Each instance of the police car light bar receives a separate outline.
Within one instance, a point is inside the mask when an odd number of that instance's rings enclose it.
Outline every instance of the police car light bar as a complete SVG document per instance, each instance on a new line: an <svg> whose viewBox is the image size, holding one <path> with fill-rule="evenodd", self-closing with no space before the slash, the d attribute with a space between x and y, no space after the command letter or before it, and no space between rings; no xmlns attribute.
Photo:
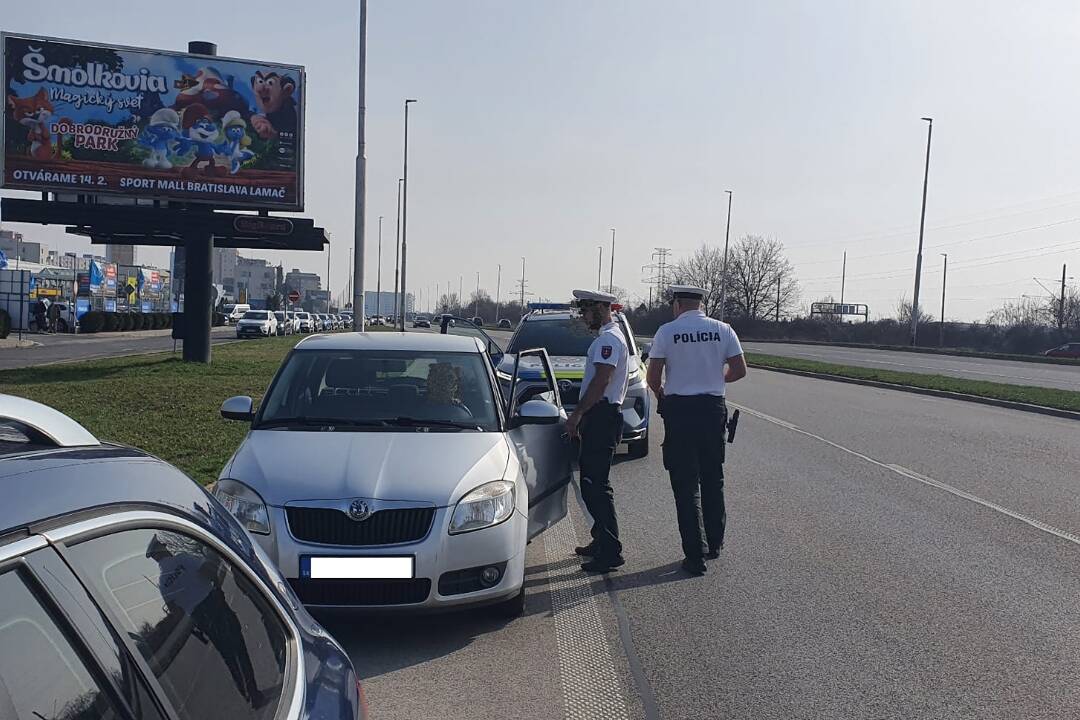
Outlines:
<svg viewBox="0 0 1080 720"><path fill-rule="evenodd" d="M531 310L570 310L572 306L568 303L528 303L527 307Z"/></svg>

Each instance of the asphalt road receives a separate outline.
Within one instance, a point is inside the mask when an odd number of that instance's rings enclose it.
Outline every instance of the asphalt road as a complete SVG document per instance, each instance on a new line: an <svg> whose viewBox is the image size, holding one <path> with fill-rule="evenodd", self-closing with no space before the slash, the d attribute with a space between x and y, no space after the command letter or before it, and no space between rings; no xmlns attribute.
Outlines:
<svg viewBox="0 0 1080 720"><path fill-rule="evenodd" d="M512 622L494 620L481 610L428 617L395 616L327 618L328 627L347 645L363 678L374 717L515 718L1080 718L1080 487L1080 446L1073 421L897 392L754 371L729 394L744 413L736 444L728 449L729 536L722 556L702 579L682 575L674 509L658 448L663 433L654 433L650 457L632 462L621 456L613 476L628 564L606 580L581 575L568 552L586 532L581 509L529 546L527 615Z"/></svg>
<svg viewBox="0 0 1080 720"><path fill-rule="evenodd" d="M106 333L87 335L61 334L23 334L23 338L33 341L39 345L26 348L0 348L0 370L52 363L87 360L155 352L171 351L175 345L168 330L121 333ZM219 327L213 328L211 338L213 344L235 340L235 327ZM182 352L182 342L176 341L177 352Z"/></svg>
<svg viewBox="0 0 1080 720"><path fill-rule="evenodd" d="M1080 366L1075 366L918 353L798 344L744 342L745 351L828 362L900 371L933 374L1011 384L1028 385L1080 391Z"/></svg>

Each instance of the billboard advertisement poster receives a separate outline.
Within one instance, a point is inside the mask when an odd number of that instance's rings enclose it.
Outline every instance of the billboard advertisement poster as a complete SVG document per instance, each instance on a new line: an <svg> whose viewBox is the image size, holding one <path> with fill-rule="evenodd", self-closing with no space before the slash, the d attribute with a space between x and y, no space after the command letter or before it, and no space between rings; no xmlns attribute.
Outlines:
<svg viewBox="0 0 1080 720"><path fill-rule="evenodd" d="M141 305L141 311L144 313L150 313L152 309L152 304L148 301L144 301Z"/></svg>
<svg viewBox="0 0 1080 720"><path fill-rule="evenodd" d="M83 315L90 311L91 307L90 301L88 298L80 297L76 299L76 317L81 319Z"/></svg>
<svg viewBox="0 0 1080 720"><path fill-rule="evenodd" d="M105 280L103 268L95 261L91 261L89 269L89 284L91 291L95 293L99 292Z"/></svg>
<svg viewBox="0 0 1080 720"><path fill-rule="evenodd" d="M117 263L103 263L102 266L104 278L105 295L114 297L117 285Z"/></svg>
<svg viewBox="0 0 1080 720"><path fill-rule="evenodd" d="M117 307L117 303L115 299L106 299L104 303L104 307L105 311L110 312L115 312Z"/></svg>
<svg viewBox="0 0 1080 720"><path fill-rule="evenodd" d="M19 189L87 194L110 194L212 204L219 207L294 210L303 209L303 103L306 91L304 68L298 66L88 43L6 33L0 36L4 55L2 82L4 93L3 151L0 155L0 186Z"/></svg>

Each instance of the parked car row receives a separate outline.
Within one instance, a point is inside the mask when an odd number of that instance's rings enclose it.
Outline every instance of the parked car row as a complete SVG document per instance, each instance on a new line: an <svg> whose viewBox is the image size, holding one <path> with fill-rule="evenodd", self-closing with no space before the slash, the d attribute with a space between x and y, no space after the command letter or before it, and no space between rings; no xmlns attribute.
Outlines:
<svg viewBox="0 0 1080 720"><path fill-rule="evenodd" d="M333 332L351 329L352 320L351 316L342 314L312 313L305 311L284 311L248 310L235 321L237 338L283 336L302 333Z"/></svg>

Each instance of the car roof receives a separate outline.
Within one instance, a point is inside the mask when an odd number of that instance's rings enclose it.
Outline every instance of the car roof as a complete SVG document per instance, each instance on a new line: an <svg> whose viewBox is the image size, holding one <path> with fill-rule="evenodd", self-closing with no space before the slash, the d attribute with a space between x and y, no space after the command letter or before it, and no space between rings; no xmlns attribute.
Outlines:
<svg viewBox="0 0 1080 720"><path fill-rule="evenodd" d="M316 335L305 338L295 346L295 351L318 350L405 350L455 352L482 352L477 339L469 336L436 334L432 333L372 332L359 333L355 332L331 335Z"/></svg>

